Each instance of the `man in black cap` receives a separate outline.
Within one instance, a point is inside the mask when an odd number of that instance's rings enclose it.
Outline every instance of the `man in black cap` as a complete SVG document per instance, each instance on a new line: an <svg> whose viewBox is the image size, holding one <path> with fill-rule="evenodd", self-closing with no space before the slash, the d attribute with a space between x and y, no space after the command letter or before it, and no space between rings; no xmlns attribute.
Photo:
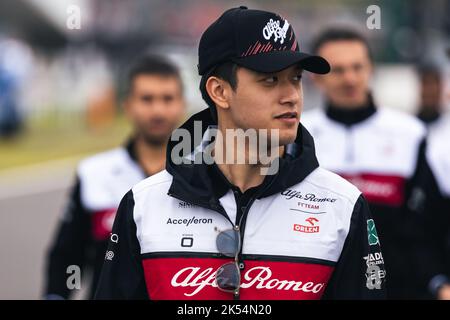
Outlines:
<svg viewBox="0 0 450 320"><path fill-rule="evenodd" d="M322 299L372 299L384 297L384 265L377 233L366 202L357 188L336 175L319 167L315 156L313 138L299 122L302 105L301 75L303 70L323 74L329 72L329 64L322 58L301 52L292 27L287 20L273 13L239 7L227 11L205 31L200 41L198 70L202 78L200 88L209 108L194 115L173 135L168 147L166 169L136 185L122 199L113 228L116 241L110 242L96 295L97 299ZM258 132L257 142L242 147L234 144L235 138L248 138L247 132ZM263 161L262 153L271 149L271 162ZM243 156L244 162L235 161L234 155ZM183 136L181 143L175 139ZM255 153L257 161L251 161ZM228 132L235 134L229 139ZM269 135L260 134L269 131Z"/></svg>

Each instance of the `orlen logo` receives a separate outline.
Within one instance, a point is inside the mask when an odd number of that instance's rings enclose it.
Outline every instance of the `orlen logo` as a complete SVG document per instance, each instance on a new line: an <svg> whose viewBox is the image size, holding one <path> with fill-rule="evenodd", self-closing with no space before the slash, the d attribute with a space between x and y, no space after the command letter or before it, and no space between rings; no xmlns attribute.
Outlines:
<svg viewBox="0 0 450 320"><path fill-rule="evenodd" d="M293 229L295 231L301 232L304 233L318 233L319 231L319 226L316 226L316 222L317 223L320 221L316 218L314 217L310 217L304 220L310 225L308 225L294 224Z"/></svg>

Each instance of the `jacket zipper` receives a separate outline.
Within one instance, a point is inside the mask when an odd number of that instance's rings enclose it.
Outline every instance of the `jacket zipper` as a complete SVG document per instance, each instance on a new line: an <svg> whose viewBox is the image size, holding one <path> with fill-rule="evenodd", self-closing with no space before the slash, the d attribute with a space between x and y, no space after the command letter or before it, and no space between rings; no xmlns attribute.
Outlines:
<svg viewBox="0 0 450 320"><path fill-rule="evenodd" d="M237 209L236 216L237 218L240 210L242 214L239 219L239 223L233 228L240 233L240 245L239 252L237 256L238 257L236 262L238 267L240 271L245 268L245 264L242 258L242 253L244 241L244 236L247 216L252 205L259 195L260 195L272 185L275 178L273 178L266 187L255 195L249 200L247 205L243 211L239 203L236 202ZM234 300L239 300L240 298L239 293L234 293ZM235 195L235 200L237 200L236 197Z"/></svg>
<svg viewBox="0 0 450 320"><path fill-rule="evenodd" d="M243 270L246 267L242 260L243 240L244 242L245 222L242 226L244 220L244 216L246 218L250 209L256 198L271 186L276 178L273 178L266 187L262 190L256 195L251 198L243 211L235 196L236 207L237 207L236 217L238 217L239 211L242 211L242 214L239 219L239 222L236 226L231 220L222 205L220 204L214 208L191 200L187 201L183 199L175 194L169 192L168 195L182 201L188 202L206 209L212 210L217 212L226 218L230 222L234 229L240 233L240 243L239 252L237 256L238 257L236 262L239 270ZM233 293L233 300L239 300L240 298L239 293Z"/></svg>
<svg viewBox="0 0 450 320"><path fill-rule="evenodd" d="M354 154L353 145L354 143L353 130L351 126L346 128L346 134L348 138L347 140L346 149L345 159L348 164L353 163L354 159Z"/></svg>

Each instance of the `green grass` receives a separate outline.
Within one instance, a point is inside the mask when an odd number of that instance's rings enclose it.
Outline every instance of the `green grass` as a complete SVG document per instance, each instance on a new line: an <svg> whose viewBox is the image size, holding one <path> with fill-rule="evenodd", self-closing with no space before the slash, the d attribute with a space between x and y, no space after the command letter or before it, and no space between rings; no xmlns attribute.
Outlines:
<svg viewBox="0 0 450 320"><path fill-rule="evenodd" d="M24 132L14 139L6 140L0 139L0 170L31 164L70 157L83 157L89 154L115 147L123 143L129 135L130 128L126 120L122 117L117 118L113 123L94 130L88 128L83 121L75 117L71 120L65 119L64 124L59 123L51 119L47 118L34 123L28 124Z"/></svg>

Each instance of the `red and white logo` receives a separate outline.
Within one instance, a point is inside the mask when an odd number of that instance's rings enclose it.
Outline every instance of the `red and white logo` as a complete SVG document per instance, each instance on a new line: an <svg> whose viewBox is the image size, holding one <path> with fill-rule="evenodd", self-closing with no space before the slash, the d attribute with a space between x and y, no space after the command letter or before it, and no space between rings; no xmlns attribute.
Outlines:
<svg viewBox="0 0 450 320"><path fill-rule="evenodd" d="M296 231L304 233L318 233L319 231L319 226L315 225L320 221L316 218L314 217L310 217L304 220L310 225L308 225L295 224L294 223L293 230Z"/></svg>
<svg viewBox="0 0 450 320"><path fill-rule="evenodd" d="M103 241L108 239L111 233L117 209L107 209L105 210L97 211L92 213L91 218L92 216L92 232L93 238L97 241Z"/></svg>
<svg viewBox="0 0 450 320"><path fill-rule="evenodd" d="M342 177L346 179L360 189L370 204L371 203L376 203L394 206L402 205L404 202L405 178L398 176L392 176L369 174L362 174L353 175L341 174Z"/></svg>
<svg viewBox="0 0 450 320"><path fill-rule="evenodd" d="M243 276L241 286L242 289L253 287L258 290L263 289L281 290L302 291L307 293L311 292L317 294L324 288L325 283L306 282L289 280L282 280L274 278L270 267L261 266L257 266L248 270ZM217 283L215 282L216 270L213 268L207 268L203 270L199 267L189 267L182 269L174 275L171 281L171 285L174 287L178 287L191 288L190 292L183 293L184 295L190 297L194 296L207 286L217 287Z"/></svg>
<svg viewBox="0 0 450 320"><path fill-rule="evenodd" d="M334 268L327 265L291 262L252 260L246 260L246 267L241 274L241 286L240 299L245 300L271 300L278 299L285 300L320 299L332 273ZM223 264L230 261L229 259L207 258L149 258L143 260L144 273L148 292L150 297L155 300L182 300L191 299L222 300L233 299L233 295L222 291L217 287L216 278L217 269Z"/></svg>

